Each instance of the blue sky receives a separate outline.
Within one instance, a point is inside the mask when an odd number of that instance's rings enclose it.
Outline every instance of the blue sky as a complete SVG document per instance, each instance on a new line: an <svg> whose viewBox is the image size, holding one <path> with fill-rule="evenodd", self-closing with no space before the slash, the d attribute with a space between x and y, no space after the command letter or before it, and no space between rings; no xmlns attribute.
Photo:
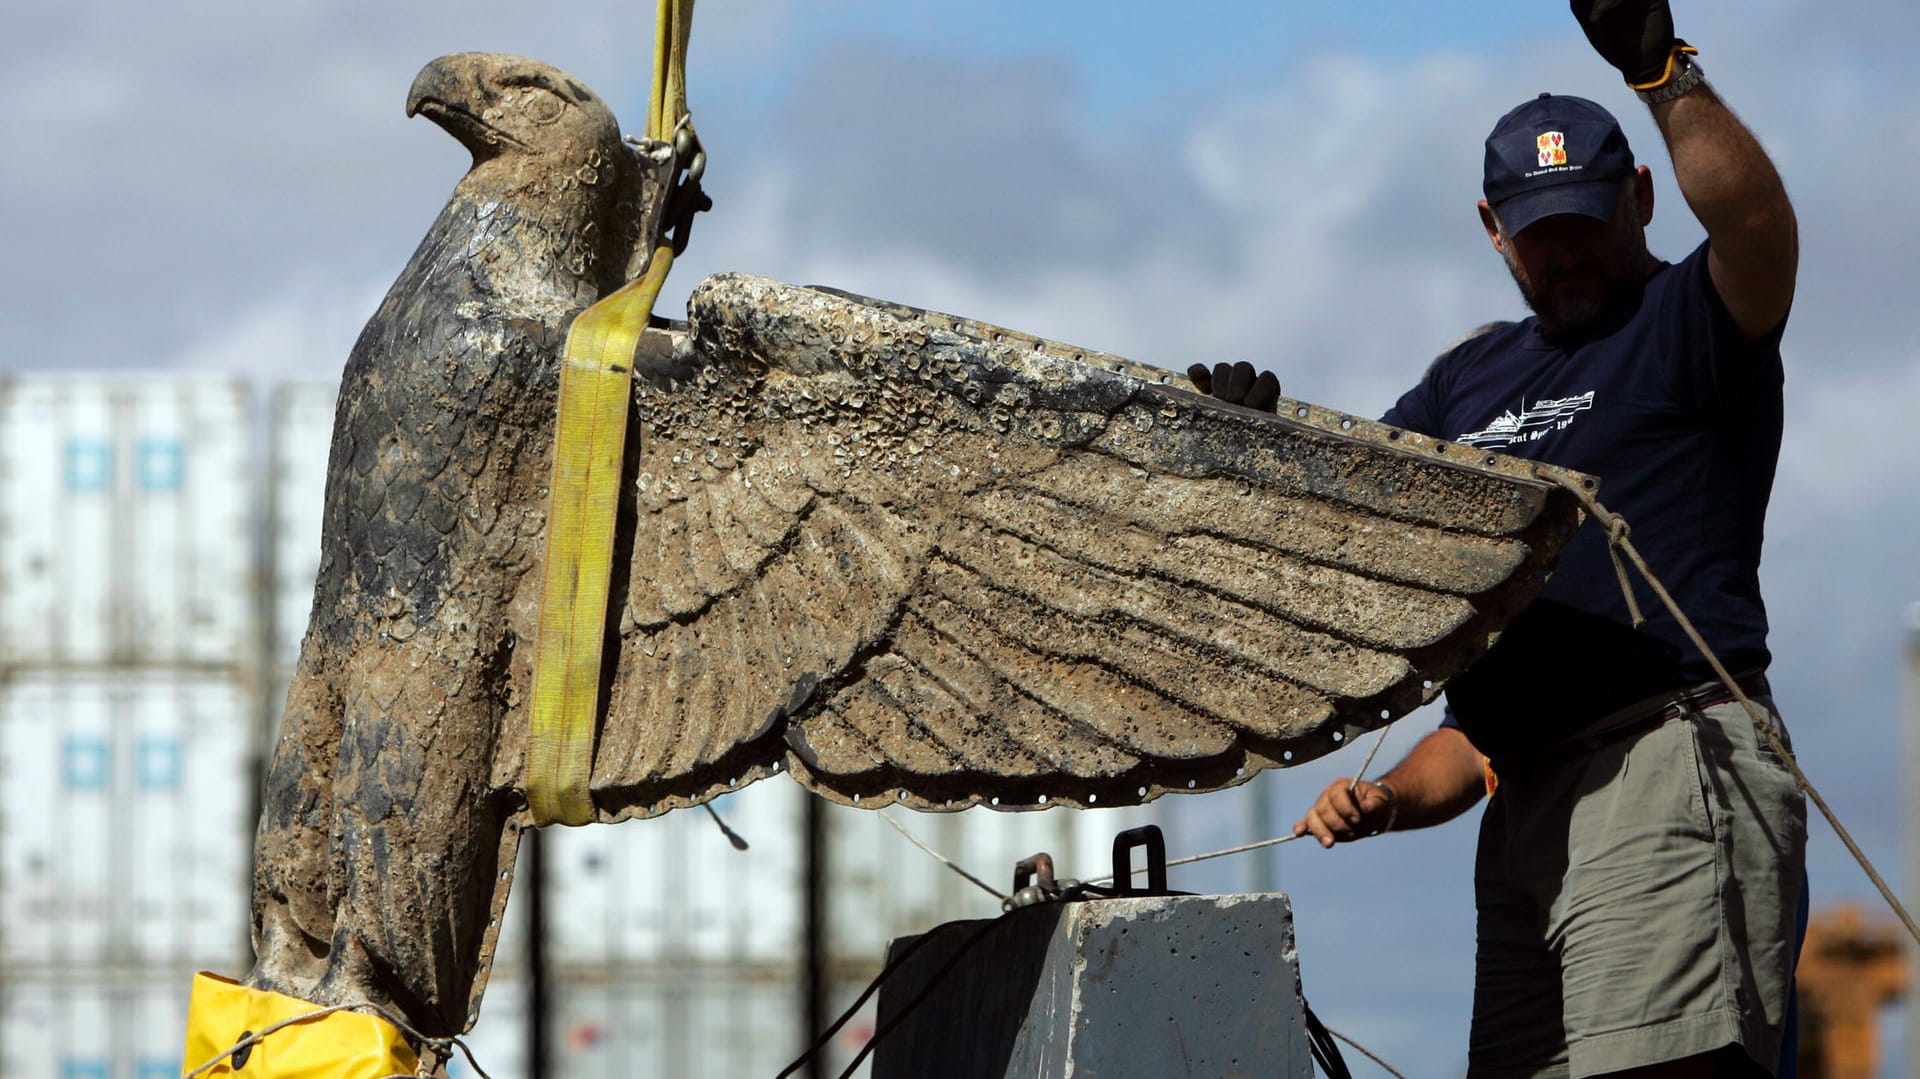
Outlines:
<svg viewBox="0 0 1920 1079"><path fill-rule="evenodd" d="M837 2L813 5L804 19L793 20L786 57L790 61L849 38L870 38L916 50L962 56L975 63L1035 56L1058 58L1081 87L1094 117L1105 121L1137 109L1149 112L1200 99L1233 81L1261 81L1267 74L1326 52L1360 52L1379 58L1413 57L1439 49L1483 49L1525 39L1562 20L1554 5L1501 0L1437 3L1388 2L1305 3L1294 0L1239 0L1200 4L1060 2L1037 4L994 2L956 4L916 1L907 3ZM755 87L770 94L793 72L776 66Z"/></svg>
<svg viewBox="0 0 1920 1079"><path fill-rule="evenodd" d="M971 315L1180 369L1192 359L1249 359L1277 369L1289 394L1358 413L1377 413L1461 330L1520 308L1474 220L1481 136L1501 110L1543 88L1587 94L1615 109L1660 182L1653 244L1675 258L1699 241L1647 119L1556 2L882 3L859 0L701 0L692 46L691 103L709 149L716 210L701 222L668 295L684 296L702 274L727 268L832 285ZM223 370L286 378L330 375L466 162L456 145L400 108L413 73L435 54L477 48L523 51L571 69L637 122L651 48L645 4L574 3L565 22L502 0L443 5L186 2L170 5L21 3L0 12L0 230L11 256L0 265L0 371L132 368ZM1909 191L1920 170L1920 84L1909 60L1920 11L1882 0L1676 0L1678 30L1700 47L1708 75L1774 152L1800 210L1805 250L1799 299L1787 337L1788 425L1763 574L1775 628L1774 684L1807 769L1894 880L1906 879L1897 683L1903 609L1920 594L1920 501L1902 434L1920 408L1919 218ZM1412 1075L1455 1074L1463 1058L1472 933L1467 873L1473 827L1464 823L1328 852L1283 847L1278 874L1297 905L1306 988L1329 1023L1374 1045ZM1329 777L1356 765L1355 751L1263 780L1282 819L1254 822L1244 792L1180 801L1175 852L1237 843L1283 826ZM1816 903L1871 896L1863 878L1817 821L1812 858ZM1246 869L1229 865L1175 883L1191 888L1244 888ZM1402 723L1383 754L1390 760L1420 732Z"/></svg>

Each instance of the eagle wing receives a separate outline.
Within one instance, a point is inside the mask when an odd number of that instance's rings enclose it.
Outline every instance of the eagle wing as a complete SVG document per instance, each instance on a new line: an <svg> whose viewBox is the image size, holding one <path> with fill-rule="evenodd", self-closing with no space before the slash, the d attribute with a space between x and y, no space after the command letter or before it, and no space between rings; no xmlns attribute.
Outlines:
<svg viewBox="0 0 1920 1079"><path fill-rule="evenodd" d="M698 372L686 380L637 380L628 501L616 543L631 551L592 786L602 820L687 806L779 769L838 802L930 808L1131 805L1167 792L1221 789L1268 768L1309 760L1432 699L1535 594L1579 516L1573 498L1530 465L1287 399L1269 416L1188 392L1154 368L945 315L740 275L707 279L688 302Z"/></svg>

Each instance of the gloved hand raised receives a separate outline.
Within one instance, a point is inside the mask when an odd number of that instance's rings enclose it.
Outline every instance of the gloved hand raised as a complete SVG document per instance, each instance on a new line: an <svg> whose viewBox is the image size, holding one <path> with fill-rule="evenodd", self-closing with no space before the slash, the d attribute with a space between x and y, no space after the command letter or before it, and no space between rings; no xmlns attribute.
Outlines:
<svg viewBox="0 0 1920 1079"><path fill-rule="evenodd" d="M1667 0L1570 0L1570 9L1578 19L1589 41L1602 58L1621 72L1628 84L1636 89L1653 89L1664 83L1672 73L1671 61L1676 50L1694 51L1683 41L1675 37L1672 16Z"/></svg>
<svg viewBox="0 0 1920 1079"><path fill-rule="evenodd" d="M1250 363L1243 361L1233 364L1217 363L1210 370L1205 364L1194 364L1188 369L1189 378L1198 390L1226 402L1265 412L1274 412L1281 389L1276 375L1266 371L1256 372Z"/></svg>

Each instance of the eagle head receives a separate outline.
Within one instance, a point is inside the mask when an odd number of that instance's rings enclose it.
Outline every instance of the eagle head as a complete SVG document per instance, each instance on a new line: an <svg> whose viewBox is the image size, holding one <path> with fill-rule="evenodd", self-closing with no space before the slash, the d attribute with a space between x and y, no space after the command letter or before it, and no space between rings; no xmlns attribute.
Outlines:
<svg viewBox="0 0 1920 1079"><path fill-rule="evenodd" d="M538 277L549 262L601 293L619 286L641 251L650 250L645 237L646 174L640 151L623 143L617 119L608 104L567 73L539 61L506 54L462 53L435 58L416 76L407 98L407 115L426 115L470 151L474 162L449 202L447 211L471 223L473 207L512 203L527 226L514 242L539 245L553 258L521 270Z"/></svg>
<svg viewBox="0 0 1920 1079"><path fill-rule="evenodd" d="M487 53L462 53L438 57L423 68L408 91L407 116L424 115L447 131L473 154L476 167L495 159L532 158L545 165L572 168L620 143L619 125L611 109L579 81L551 65L519 56Z"/></svg>

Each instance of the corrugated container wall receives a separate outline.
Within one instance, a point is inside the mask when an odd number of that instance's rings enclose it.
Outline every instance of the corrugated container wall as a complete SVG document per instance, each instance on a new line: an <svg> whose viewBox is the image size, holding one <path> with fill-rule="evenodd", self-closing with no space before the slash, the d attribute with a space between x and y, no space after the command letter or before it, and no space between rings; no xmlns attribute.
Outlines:
<svg viewBox="0 0 1920 1079"><path fill-rule="evenodd" d="M792 1040L799 1003L792 980L744 970L713 968L690 978L673 972L605 980L568 972L555 978L556 1041L552 1074L577 1079L676 1079L694 1076L774 1076L801 1048Z"/></svg>
<svg viewBox="0 0 1920 1079"><path fill-rule="evenodd" d="M0 1078L147 1079L176 1074L191 974L200 967L238 973L248 964L247 914L260 716L259 459L251 393L244 384L213 378L46 377L0 379Z"/></svg>
<svg viewBox="0 0 1920 1079"><path fill-rule="evenodd" d="M737 852L702 811L682 811L642 822L547 831L547 927L557 1074L587 1077L774 1074L812 1039L802 1020L803 829L806 791L780 775L718 799L713 805L750 847ZM850 1003L882 966L887 942L947 921L998 915L998 901L933 860L872 811L832 806L827 808L827 969L834 1012ZM1043 850L1053 854L1061 873L1090 879L1110 872L1112 836L1149 818L1143 809L1001 813L978 808L954 815L889 811L915 834L1001 891L1010 890L1015 862ZM836 1074L874 1029L871 1004L829 1048ZM491 1035L518 1013L494 1008L492 986L475 1033ZM510 918L524 906L524 886L508 905Z"/></svg>
<svg viewBox="0 0 1920 1079"><path fill-rule="evenodd" d="M530 993L528 903L510 903L502 923L477 1021L463 1039L481 1068L494 1079L511 1079L526 1076L530 1031ZM529 881L532 870L532 846L537 840L523 842L513 878L518 881ZM465 1057L458 1054L448 1068L449 1079L479 1079Z"/></svg>
<svg viewBox="0 0 1920 1079"><path fill-rule="evenodd" d="M614 826L548 830L548 948L553 961L567 967L642 967L669 964L792 964L800 953L804 791L781 775L717 799L714 807L749 844L747 851L736 851L703 811L679 812Z"/></svg>
<svg viewBox="0 0 1920 1079"><path fill-rule="evenodd" d="M188 1009L190 982L171 979L164 981L102 978L81 970L54 981L36 980L11 982L0 1005L0 1074L10 1079L176 1079L180 1075L182 1034Z"/></svg>
<svg viewBox="0 0 1920 1079"><path fill-rule="evenodd" d="M877 970L889 941L951 920L991 917L1000 913L999 902L919 850L875 812L834 805L828 812L829 862L831 885L829 932L835 963L870 964ZM927 844L1002 892L1010 892L1016 862L1043 851L1052 855L1058 876L1090 880L1111 873L1113 836L1150 819L1149 809L1063 810L1005 813L979 807L958 813L920 814L895 809L885 810Z"/></svg>
<svg viewBox="0 0 1920 1079"><path fill-rule="evenodd" d="M236 970L249 961L247 892L254 798L249 755L254 712L250 695L232 682L197 675L153 671L121 674L58 672L20 676L0 687L0 942L0 973L39 967L53 973L92 967Z"/></svg>
<svg viewBox="0 0 1920 1079"><path fill-rule="evenodd" d="M703 811L681 812L616 826L553 830L549 835L549 949L556 962L586 966L629 966L668 963L762 964L794 961L800 955L805 791L785 776L776 776L715 800L714 808L749 844L748 851L735 851ZM945 921L998 914L997 902L919 850L873 811L831 805L827 808L829 947L835 962L879 965L889 940ZM1002 891L1009 891L1015 862L1042 850L1052 853L1061 872L1090 879L1110 871L1112 836L1147 819L1141 809L1004 813L978 809L939 815L888 810L920 838Z"/></svg>
<svg viewBox="0 0 1920 1079"><path fill-rule="evenodd" d="M320 557L324 489L337 391L333 383L288 383L275 387L269 400L266 547L267 566L264 725L269 747L277 732L287 693L309 619Z"/></svg>
<svg viewBox="0 0 1920 1079"><path fill-rule="evenodd" d="M138 381L48 377L0 381L0 667L153 666L240 670L253 666L256 647L253 568L256 533L250 393L242 383L196 379Z"/></svg>
<svg viewBox="0 0 1920 1079"><path fill-rule="evenodd" d="M277 386L271 396L268 555L270 581L269 652L275 673L290 673L307 626L319 564L323 498L337 391L332 383L295 383Z"/></svg>

